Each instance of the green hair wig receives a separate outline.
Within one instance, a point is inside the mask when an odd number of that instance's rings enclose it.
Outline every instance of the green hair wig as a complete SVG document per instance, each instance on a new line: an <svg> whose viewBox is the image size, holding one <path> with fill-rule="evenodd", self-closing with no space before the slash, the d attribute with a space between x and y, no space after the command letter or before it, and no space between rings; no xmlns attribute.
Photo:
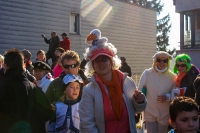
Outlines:
<svg viewBox="0 0 200 133"><path fill-rule="evenodd" d="M178 69L177 69L176 65L178 62L182 62L186 64L187 67L186 72L188 72L190 70L191 66L191 59L189 55L185 54L181 54L177 55L175 59L175 63L173 68L173 72L177 74L178 73Z"/></svg>

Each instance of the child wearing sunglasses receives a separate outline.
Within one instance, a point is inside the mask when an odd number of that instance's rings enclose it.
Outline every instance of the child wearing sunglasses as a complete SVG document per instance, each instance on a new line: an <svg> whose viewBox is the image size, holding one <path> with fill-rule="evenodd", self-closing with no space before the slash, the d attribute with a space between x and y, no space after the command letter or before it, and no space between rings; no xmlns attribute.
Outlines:
<svg viewBox="0 0 200 133"><path fill-rule="evenodd" d="M79 111L78 113L79 105L79 101L78 97L80 93L80 89L81 85L83 82L80 76L73 75L71 74L67 74L63 79L63 84L64 82L63 89L63 95L60 99L60 101L55 104L56 108L56 119L55 117L54 121L51 121L49 127L49 132L70 133L68 132L78 133L80 132L79 128L80 122Z"/></svg>
<svg viewBox="0 0 200 133"><path fill-rule="evenodd" d="M196 102L192 99L188 97L182 96L180 97L176 97L171 103L169 107L169 111L170 117L169 121L173 128L175 128L168 132L170 133L200 133L199 128L199 122L198 109L199 107Z"/></svg>
<svg viewBox="0 0 200 133"><path fill-rule="evenodd" d="M199 72L194 65L191 64L191 59L189 55L185 54L180 54L176 56L175 60L175 64L173 68L173 71L176 75L177 73L176 82L176 86L177 88L181 88L185 87L186 89L186 91L184 95L188 97L190 97L194 99L195 95L195 90L193 84L194 81L199 73Z"/></svg>

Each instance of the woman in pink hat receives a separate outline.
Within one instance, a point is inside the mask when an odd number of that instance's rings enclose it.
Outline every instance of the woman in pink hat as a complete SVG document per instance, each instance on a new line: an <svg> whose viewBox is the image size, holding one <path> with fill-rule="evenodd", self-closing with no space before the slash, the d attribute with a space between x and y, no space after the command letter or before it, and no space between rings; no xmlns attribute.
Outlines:
<svg viewBox="0 0 200 133"><path fill-rule="evenodd" d="M117 49L111 43L107 43L107 38L103 38L99 37L98 40L95 36L99 30L96 29L91 32L87 39L87 42L91 41L90 39L91 35L93 39L91 43L93 45L86 49L85 57L90 60L87 63L85 72L87 76L91 77L90 83L84 87L81 101L79 106L80 120L80 131L83 133L98 133L137 133L136 129L136 125L134 115L139 112L143 111L145 108L147 103L145 97L141 92L142 91L137 90L134 81L129 77L117 69L121 66L121 62L117 55Z"/></svg>

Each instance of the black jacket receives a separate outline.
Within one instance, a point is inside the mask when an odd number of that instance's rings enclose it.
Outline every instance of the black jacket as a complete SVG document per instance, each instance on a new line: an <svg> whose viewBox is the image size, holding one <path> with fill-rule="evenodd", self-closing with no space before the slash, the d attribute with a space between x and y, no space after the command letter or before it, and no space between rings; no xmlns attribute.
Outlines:
<svg viewBox="0 0 200 133"><path fill-rule="evenodd" d="M130 66L126 63L128 62L126 62L122 63L122 66L120 67L120 71L128 73L128 76L131 77L132 75Z"/></svg>
<svg viewBox="0 0 200 133"><path fill-rule="evenodd" d="M195 95L196 92L194 86L193 85L195 78L196 80L197 74L194 70L193 65L191 68L182 79L180 84L180 88L183 87L187 87L185 95L186 96L194 99Z"/></svg>
<svg viewBox="0 0 200 133"><path fill-rule="evenodd" d="M34 82L36 80L34 76L31 74L30 73L27 69L23 71L26 71L24 73L26 77L27 77L30 82Z"/></svg>
<svg viewBox="0 0 200 133"><path fill-rule="evenodd" d="M200 107L200 73L195 80L194 82L194 86L196 91L196 96L195 100Z"/></svg>
<svg viewBox="0 0 200 133"><path fill-rule="evenodd" d="M13 69L12 68L7 70L3 78L3 82L0 86L0 130L1 133L8 132L8 129L16 123L20 121L24 121L26 117L26 112L28 96L27 95L28 91L27 90L29 83L29 82L25 75L23 70Z"/></svg>
<svg viewBox="0 0 200 133"><path fill-rule="evenodd" d="M27 104L30 103L30 92L33 92L36 88L35 86L31 85L30 81L27 78L26 71L17 69L9 68L3 76L3 81L0 85L0 133L20 132L35 133L44 133L45 131L45 123L47 120L44 121L43 117L44 113L36 114L35 110L31 112L29 108L31 104ZM31 102L34 103L35 106L35 102ZM50 106L50 102L48 105Z"/></svg>
<svg viewBox="0 0 200 133"><path fill-rule="evenodd" d="M46 38L44 38L44 40L48 45L49 43L49 49L47 50L51 53L54 53L56 49L56 48L60 46L60 40L58 36L53 37L55 38L50 38L49 40Z"/></svg>

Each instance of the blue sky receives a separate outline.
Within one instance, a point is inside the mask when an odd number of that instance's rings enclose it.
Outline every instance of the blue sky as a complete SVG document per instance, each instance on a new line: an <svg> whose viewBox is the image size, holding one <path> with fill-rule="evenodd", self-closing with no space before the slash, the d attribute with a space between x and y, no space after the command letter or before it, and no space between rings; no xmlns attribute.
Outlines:
<svg viewBox="0 0 200 133"><path fill-rule="evenodd" d="M172 25L171 30L171 32L169 34L169 40L170 48L176 47L174 48L178 49L179 49L180 34L179 36L180 32L179 33L180 29L179 27L180 20L179 13L176 13L175 10L175 6L173 4L173 0L160 0L163 2L164 6L164 8L159 17L162 17L168 14L169 12L170 16L170 20Z"/></svg>

